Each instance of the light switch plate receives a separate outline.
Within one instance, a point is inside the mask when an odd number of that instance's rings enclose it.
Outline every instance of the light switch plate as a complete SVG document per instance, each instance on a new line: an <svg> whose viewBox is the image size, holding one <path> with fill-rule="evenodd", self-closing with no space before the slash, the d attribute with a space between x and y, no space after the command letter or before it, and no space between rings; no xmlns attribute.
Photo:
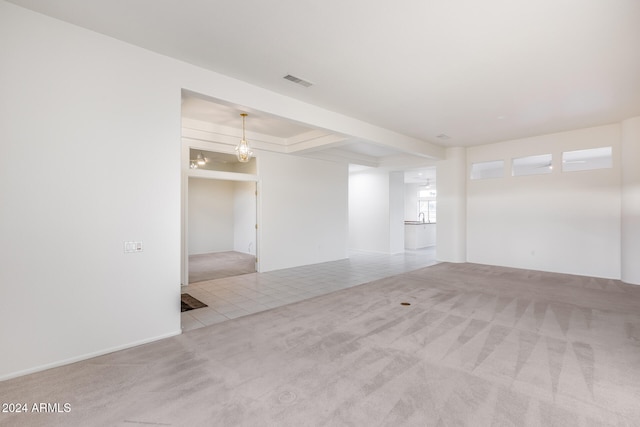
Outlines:
<svg viewBox="0 0 640 427"><path fill-rule="evenodd" d="M129 253L142 252L143 250L143 246L142 242L130 241L125 241L124 244L124 253Z"/></svg>

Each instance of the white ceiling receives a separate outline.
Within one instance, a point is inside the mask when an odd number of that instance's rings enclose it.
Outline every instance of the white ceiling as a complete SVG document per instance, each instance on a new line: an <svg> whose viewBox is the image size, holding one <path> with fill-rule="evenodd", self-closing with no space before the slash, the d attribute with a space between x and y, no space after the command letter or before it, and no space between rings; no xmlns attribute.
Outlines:
<svg viewBox="0 0 640 427"><path fill-rule="evenodd" d="M182 137L191 140L237 144L241 133L242 119L240 113L247 113L245 127L247 139L251 147L290 153L299 155L374 167L385 167L389 169L402 170L408 167L426 166L434 164L434 159L413 155L393 146L377 144L348 135L339 134L328 130L299 123L264 112L225 102L188 91L183 90L182 99Z"/></svg>
<svg viewBox="0 0 640 427"><path fill-rule="evenodd" d="M443 146L468 146L616 122L640 114L640 0L547 0L525 1L491 0L403 0L395 3L387 0L281 0L277 1L167 0L12 0L11 2L151 50L407 135ZM265 117L263 124L252 118L252 130L284 138L306 132L308 127ZM204 119L213 114L227 125L239 121L236 108L213 113L199 100L186 107L187 114ZM393 148L368 146L366 141L348 141L341 149L367 152L371 157L394 156ZM283 79L288 73L312 82L313 86L306 88ZM440 133L450 136L446 141L437 137Z"/></svg>
<svg viewBox="0 0 640 427"><path fill-rule="evenodd" d="M182 102L182 117L190 119L214 123L223 126L239 128L242 124L241 112L247 113L246 122L251 131L269 135L280 138L291 138L297 135L308 132L313 130L314 128L283 119L261 112L238 106L231 105L206 99L191 93L184 92Z"/></svg>
<svg viewBox="0 0 640 427"><path fill-rule="evenodd" d="M436 170L434 166L430 168L426 168L417 170L404 171L404 183L411 183L429 185L429 189L436 190Z"/></svg>

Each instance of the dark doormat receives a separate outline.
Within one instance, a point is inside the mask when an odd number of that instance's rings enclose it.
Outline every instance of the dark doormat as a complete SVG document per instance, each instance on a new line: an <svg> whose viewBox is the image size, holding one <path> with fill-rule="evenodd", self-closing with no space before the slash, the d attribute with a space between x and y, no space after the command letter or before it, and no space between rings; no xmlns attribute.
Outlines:
<svg viewBox="0 0 640 427"><path fill-rule="evenodd" d="M207 305L188 294L184 292L181 296L181 312L183 312L203 307L207 307Z"/></svg>

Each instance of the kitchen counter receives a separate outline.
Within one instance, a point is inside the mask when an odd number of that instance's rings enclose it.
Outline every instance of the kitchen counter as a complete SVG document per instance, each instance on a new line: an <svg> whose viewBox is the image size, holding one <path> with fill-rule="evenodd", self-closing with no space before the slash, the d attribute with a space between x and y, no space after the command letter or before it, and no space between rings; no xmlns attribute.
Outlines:
<svg viewBox="0 0 640 427"><path fill-rule="evenodd" d="M424 223L420 221L405 221L405 249L418 249L435 245L436 243L436 223Z"/></svg>

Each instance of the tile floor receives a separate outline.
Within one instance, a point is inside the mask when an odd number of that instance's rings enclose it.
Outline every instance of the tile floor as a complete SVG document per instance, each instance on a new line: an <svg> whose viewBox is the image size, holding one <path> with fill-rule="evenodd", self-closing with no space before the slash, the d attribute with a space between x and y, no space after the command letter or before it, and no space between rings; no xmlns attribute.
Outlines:
<svg viewBox="0 0 640 427"><path fill-rule="evenodd" d="M182 287L182 293L188 293L209 306L182 313L182 330L186 331L266 310L398 274L436 264L435 255L435 246L394 255L389 255L357 251L350 252L348 259L262 273L251 273L238 276L195 283Z"/></svg>

